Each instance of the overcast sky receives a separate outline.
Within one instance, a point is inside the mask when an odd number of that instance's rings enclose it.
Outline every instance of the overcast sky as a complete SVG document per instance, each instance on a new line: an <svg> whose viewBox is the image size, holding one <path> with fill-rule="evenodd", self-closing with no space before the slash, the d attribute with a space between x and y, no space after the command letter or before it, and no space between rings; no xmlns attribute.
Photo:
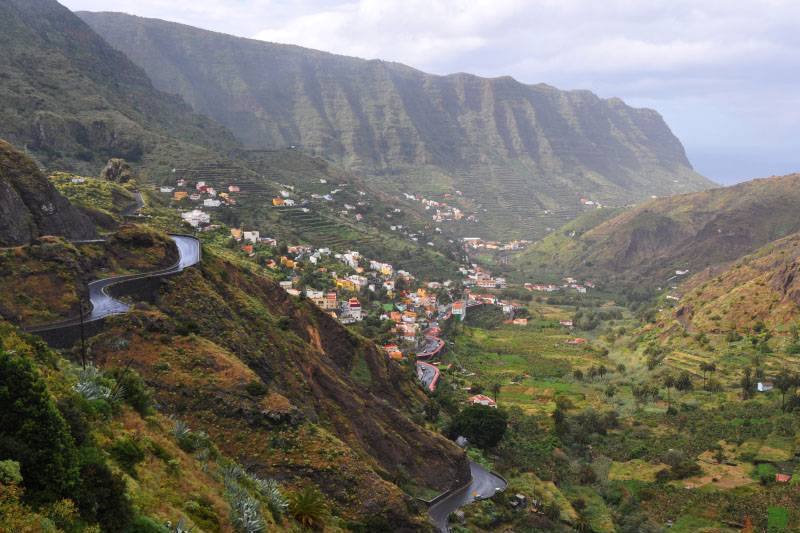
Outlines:
<svg viewBox="0 0 800 533"><path fill-rule="evenodd" d="M168 0L60 0L73 10L112 10L175 21L230 34L299 45L355 56L399 61L432 73L468 72L488 76L508 75L527 83L545 82L564 89L589 89L603 97L619 96L632 105L658 109L684 144L696 170L722 184L800 170L800 0L468 0L330 0L194 0L185 3Z"/></svg>

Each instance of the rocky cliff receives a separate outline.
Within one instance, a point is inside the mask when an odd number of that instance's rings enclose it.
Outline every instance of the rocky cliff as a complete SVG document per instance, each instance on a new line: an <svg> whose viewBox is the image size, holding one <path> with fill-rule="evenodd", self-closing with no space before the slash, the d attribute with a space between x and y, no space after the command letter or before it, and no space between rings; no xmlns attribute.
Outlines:
<svg viewBox="0 0 800 533"><path fill-rule="evenodd" d="M0 140L0 246L9 246L25 244L42 235L52 235L63 236L70 239L87 239L95 236L95 229L90 219L76 208L56 190L52 183L41 173L33 161L4 141Z"/></svg>
<svg viewBox="0 0 800 533"><path fill-rule="evenodd" d="M95 175L110 157L122 157L135 162L167 166L176 155L201 157L209 148L226 150L237 144L226 130L212 121L196 114L179 98L161 93L154 89L146 74L123 54L111 47L87 25L55 0L7 0L0 3L0 101L0 136L27 150L47 166L61 170L77 170Z"/></svg>
<svg viewBox="0 0 800 533"><path fill-rule="evenodd" d="M709 182L693 171L681 145L655 110L631 108L618 99L604 100L587 91L562 91L546 85L526 85L508 77L488 79L466 74L434 76L397 63L360 60L297 47L238 38L171 23L112 13L79 13L84 20L146 71L158 89L181 96L197 110L225 124L249 147L282 147L293 145L344 164L348 168L381 178L386 186L440 193L459 190L485 210L482 226L469 230L478 233L489 227L518 234L535 233L576 213L583 197L614 204L709 187Z"/></svg>

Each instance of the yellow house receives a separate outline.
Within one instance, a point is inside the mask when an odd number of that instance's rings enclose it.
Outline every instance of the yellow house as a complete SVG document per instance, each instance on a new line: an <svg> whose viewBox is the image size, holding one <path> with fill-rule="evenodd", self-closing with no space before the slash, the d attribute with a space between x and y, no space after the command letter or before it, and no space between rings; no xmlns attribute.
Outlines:
<svg viewBox="0 0 800 533"><path fill-rule="evenodd" d="M180 201L184 199L188 198L188 192L184 191L175 191L173 195L173 199L176 201Z"/></svg>
<svg viewBox="0 0 800 533"><path fill-rule="evenodd" d="M284 256L282 256L280 260L282 265L288 268L293 269L296 267L296 262Z"/></svg>
<svg viewBox="0 0 800 533"><path fill-rule="evenodd" d="M243 230L241 229L231 228L230 231L231 237L235 239L237 241L241 241L243 237Z"/></svg>
<svg viewBox="0 0 800 533"><path fill-rule="evenodd" d="M337 288L341 288L350 291L355 291L356 289L355 284L351 281L347 279L341 278L336 278L336 284Z"/></svg>
<svg viewBox="0 0 800 533"><path fill-rule="evenodd" d="M282 206L284 205L284 201L283 198L277 197L275 198L273 198L272 201L273 206Z"/></svg>

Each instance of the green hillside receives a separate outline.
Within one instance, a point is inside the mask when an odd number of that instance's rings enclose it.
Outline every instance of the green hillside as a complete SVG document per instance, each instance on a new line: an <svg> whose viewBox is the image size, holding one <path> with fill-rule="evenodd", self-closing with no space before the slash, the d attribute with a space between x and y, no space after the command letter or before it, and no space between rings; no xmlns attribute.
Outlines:
<svg viewBox="0 0 800 533"><path fill-rule="evenodd" d="M168 22L113 13L79 13L84 20L149 74L158 89L181 96L197 110L227 126L250 148L280 148L290 146L330 159L388 186L418 191L460 192L475 203L483 224L470 230L479 236L498 235L513 237L542 235L548 227L557 227L579 211L582 197L616 206L650 197L704 189L711 184L692 170L681 145L655 110L631 108L618 99L603 100L587 91L561 91L546 85L525 85L509 77L488 79L466 74L434 76L397 63L350 58L302 48L232 37Z"/></svg>
<svg viewBox="0 0 800 533"><path fill-rule="evenodd" d="M522 252L514 260L514 266L524 273L561 272L565 275L578 275L613 283L655 285L681 279L674 276L677 270L695 273L708 267L722 265L754 251L770 242L800 230L800 216L796 208L800 195L800 175L793 175L756 180L734 186L690 194L658 199L624 211L606 220L601 212L588 219L579 219L573 225L581 225L571 237L571 225Z"/></svg>

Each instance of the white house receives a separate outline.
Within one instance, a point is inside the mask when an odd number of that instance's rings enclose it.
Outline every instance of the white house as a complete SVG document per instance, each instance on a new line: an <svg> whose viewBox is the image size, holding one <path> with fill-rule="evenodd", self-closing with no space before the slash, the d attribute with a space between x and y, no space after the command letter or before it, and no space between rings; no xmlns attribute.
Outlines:
<svg viewBox="0 0 800 533"><path fill-rule="evenodd" d="M196 228L204 224L208 224L210 221L210 215L200 210L195 209L191 211L187 212L181 214L181 218L190 225L194 228Z"/></svg>
<svg viewBox="0 0 800 533"><path fill-rule="evenodd" d="M259 242L260 238L260 232L258 231L245 231L244 230L243 235L244 240L254 243L255 243Z"/></svg>

